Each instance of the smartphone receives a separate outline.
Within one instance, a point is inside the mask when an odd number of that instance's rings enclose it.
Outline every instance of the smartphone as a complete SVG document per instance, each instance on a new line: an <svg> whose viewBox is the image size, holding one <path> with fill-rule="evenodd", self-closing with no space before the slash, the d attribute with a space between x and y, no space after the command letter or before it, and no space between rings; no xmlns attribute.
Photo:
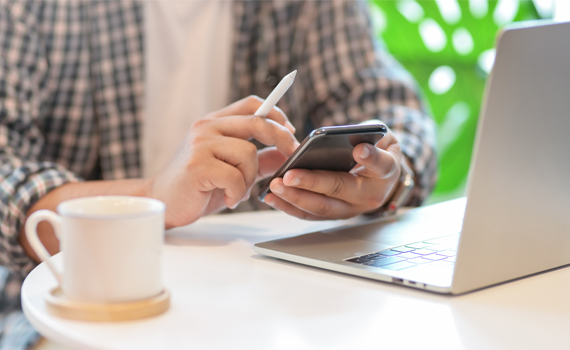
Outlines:
<svg viewBox="0 0 570 350"><path fill-rule="evenodd" d="M361 143L368 143L374 145L384 137L387 131L387 127L383 124L379 123L371 124L351 125L324 127L313 130L305 139L295 151L268 181L262 187L258 199L263 202L266 195L270 192L269 185L272 180L279 177L283 177L288 170L293 169L326 170L348 172L357 164L353 157L352 153L355 146Z"/></svg>

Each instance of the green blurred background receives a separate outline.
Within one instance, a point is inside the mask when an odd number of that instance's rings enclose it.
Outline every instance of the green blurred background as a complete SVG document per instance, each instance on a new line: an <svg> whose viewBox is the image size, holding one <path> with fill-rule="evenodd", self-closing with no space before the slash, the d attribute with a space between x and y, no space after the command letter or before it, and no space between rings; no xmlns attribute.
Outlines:
<svg viewBox="0 0 570 350"><path fill-rule="evenodd" d="M463 196L470 164L476 129L486 78L492 66L495 54L494 47L497 32L504 25L511 22L544 18L552 18L554 10L553 0L500 0L496 1L482 0L459 1L455 0L397 0L391 1L369 0L375 33L385 44L390 52L406 67L419 83L429 104L437 125L438 138L437 147L439 162L439 178L437 186L427 202L432 203Z"/></svg>

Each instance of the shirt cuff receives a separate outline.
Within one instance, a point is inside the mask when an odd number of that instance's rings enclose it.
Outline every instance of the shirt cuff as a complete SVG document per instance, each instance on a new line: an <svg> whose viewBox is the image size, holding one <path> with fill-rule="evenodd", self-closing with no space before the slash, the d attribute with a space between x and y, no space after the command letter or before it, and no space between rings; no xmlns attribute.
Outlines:
<svg viewBox="0 0 570 350"><path fill-rule="evenodd" d="M5 173L0 168L0 225L0 264L5 266L11 271L22 276L26 275L37 265L25 252L19 242L19 234L22 228L29 210L38 200L54 189L67 183L82 181L77 175L55 163L49 162L37 162L24 164Z"/></svg>

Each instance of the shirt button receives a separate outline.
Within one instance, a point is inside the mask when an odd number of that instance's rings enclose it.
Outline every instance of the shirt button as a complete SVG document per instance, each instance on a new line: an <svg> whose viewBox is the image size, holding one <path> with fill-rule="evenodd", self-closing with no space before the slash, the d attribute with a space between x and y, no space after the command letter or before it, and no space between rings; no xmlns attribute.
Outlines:
<svg viewBox="0 0 570 350"><path fill-rule="evenodd" d="M275 75L272 75L268 76L265 83L268 88L272 89L276 87L278 83L278 80L276 76Z"/></svg>

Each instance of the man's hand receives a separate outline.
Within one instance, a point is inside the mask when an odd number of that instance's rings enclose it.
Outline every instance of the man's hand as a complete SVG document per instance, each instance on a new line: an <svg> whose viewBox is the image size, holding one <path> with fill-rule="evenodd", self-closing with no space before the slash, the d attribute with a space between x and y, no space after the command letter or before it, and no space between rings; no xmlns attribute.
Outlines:
<svg viewBox="0 0 570 350"><path fill-rule="evenodd" d="M390 197L394 191L400 174L400 162L402 155L399 144L390 129L385 137L377 143L375 147L369 144L358 144L353 151L353 157L358 164L350 173L319 170L292 169L285 174L283 178L274 179L270 185L271 193L267 194L264 201L270 206L302 219L315 220L345 219L380 208Z"/></svg>
<svg viewBox="0 0 570 350"><path fill-rule="evenodd" d="M226 207L233 208L249 196L249 191L256 180L266 175L268 166L272 171L275 166L266 157L278 151L282 155L277 157L277 161L283 162L286 156L292 154L299 144L293 135L294 129L283 112L275 107L265 118L252 115L263 101L256 97L248 97L209 115L194 124L171 163L151 180L149 196L163 201L168 206L165 219L167 227L187 225L196 220L202 215L218 211ZM259 157L263 164L258 165L258 152L254 144L248 141L253 138L266 145L275 145L276 148L260 153Z"/></svg>
<svg viewBox="0 0 570 350"><path fill-rule="evenodd" d="M37 210L46 209L55 211L58 204L66 200L82 197L104 195L124 195L150 197L160 199L166 203L165 223L167 228L188 224L198 219L201 215L217 211L227 206L232 207L248 196L252 184L256 181L272 174L299 145L293 135L294 129L283 112L275 107L266 118L252 116L262 102L260 98L251 96L207 116L192 127L171 163L157 175L148 179L132 179L101 181L89 181L65 184L51 191L36 202L28 212L28 216ZM59 243L50 224L43 222L38 225L38 235L52 256L59 251ZM19 240L27 254L35 260L40 261L27 241L23 225ZM263 143L276 146L258 152L255 146L246 140L254 138Z"/></svg>

